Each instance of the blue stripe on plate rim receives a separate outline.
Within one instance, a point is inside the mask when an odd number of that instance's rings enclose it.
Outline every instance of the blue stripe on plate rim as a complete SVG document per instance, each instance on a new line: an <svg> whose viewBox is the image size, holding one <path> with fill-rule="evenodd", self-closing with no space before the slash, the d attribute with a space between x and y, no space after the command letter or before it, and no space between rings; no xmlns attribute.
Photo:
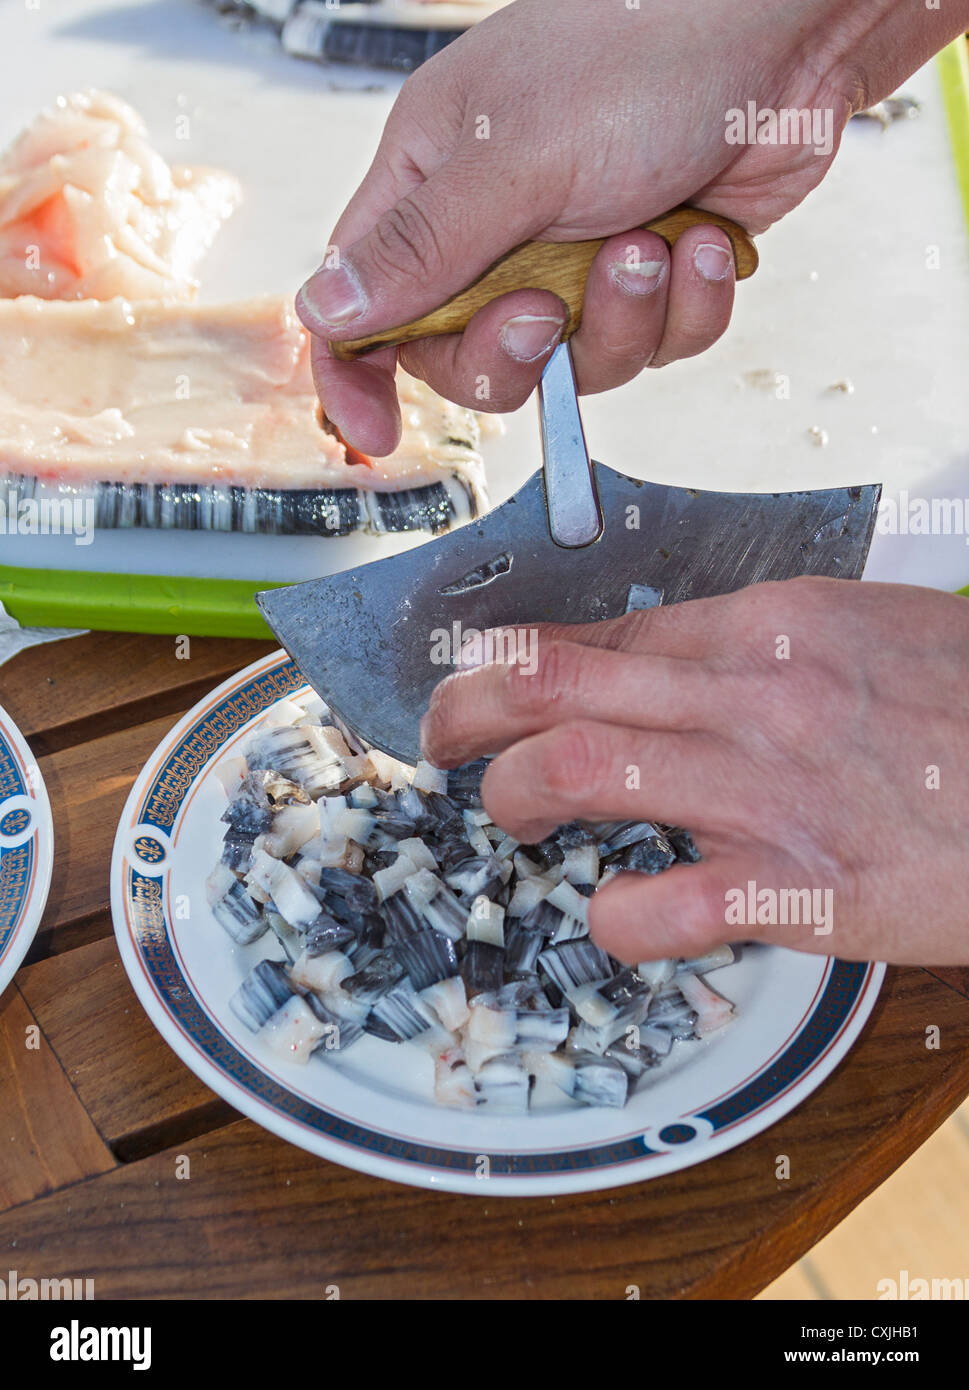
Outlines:
<svg viewBox="0 0 969 1390"><path fill-rule="evenodd" d="M430 1145L380 1132L334 1114L285 1088L258 1068L231 1043L200 1006L175 957L163 904L162 881L134 868L125 857L123 878L134 943L148 980L187 1041L233 1085L283 1117L345 1146L423 1167L473 1174L479 1155L470 1151ZM751 1118L811 1072L849 1023L879 965L830 959L815 1006L794 1037L762 1070L696 1113L714 1137ZM188 728L168 754L128 822L171 830L186 794L205 765L238 730L277 701L300 690L306 683L295 664L285 655L241 686L229 689L217 705ZM642 1136L631 1136L613 1143L569 1151L490 1154L492 1175L542 1175L626 1167L666 1152L648 1146ZM670 1142L680 1142L692 1136L688 1126L671 1126Z"/></svg>
<svg viewBox="0 0 969 1390"><path fill-rule="evenodd" d="M0 849L0 962L11 947L24 917L31 893L34 876L35 847L37 834L18 846ZM27 794L27 788L20 771L20 761L16 750L6 737L4 729L0 725L0 806L11 797Z"/></svg>

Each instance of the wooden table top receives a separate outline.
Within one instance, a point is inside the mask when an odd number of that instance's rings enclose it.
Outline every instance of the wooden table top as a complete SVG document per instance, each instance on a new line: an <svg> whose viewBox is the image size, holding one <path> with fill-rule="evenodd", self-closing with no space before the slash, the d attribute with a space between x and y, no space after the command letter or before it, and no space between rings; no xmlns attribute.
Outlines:
<svg viewBox="0 0 969 1390"><path fill-rule="evenodd" d="M474 1198L411 1188L344 1169L295 1148L241 1117L186 1070L149 1022L129 985L115 945L109 909L109 867L114 834L125 798L145 759L182 713L224 678L271 650L269 643L192 639L190 659L177 659L174 638L97 633L27 650L0 669L0 701L18 722L42 768L53 806L56 856L47 912L26 962L0 1000L0 1248L23 1277L93 1277L97 1298L326 1298L336 1285L342 1298L626 1298L631 1285L645 1298L750 1298L794 1262L911 1154L969 1093L969 969L891 968L872 1018L847 1061L801 1106L758 1137L709 1162L634 1186L568 1197ZM778 1155L790 1158L790 1178L776 1178ZM41 1028L39 1048L25 1045L31 1023ZM940 1029L939 1048L926 1048L926 1028Z"/></svg>

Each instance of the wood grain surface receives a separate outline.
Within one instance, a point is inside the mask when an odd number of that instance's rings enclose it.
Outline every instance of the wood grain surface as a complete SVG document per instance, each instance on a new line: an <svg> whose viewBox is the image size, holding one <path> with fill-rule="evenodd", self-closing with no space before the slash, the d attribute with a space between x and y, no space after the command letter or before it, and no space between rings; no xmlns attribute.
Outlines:
<svg viewBox="0 0 969 1390"><path fill-rule="evenodd" d="M359 1174L306 1154L244 1120L199 1082L170 1051L142 1011L117 956L108 909L109 854L122 803L145 758L180 715L206 690L268 649L264 643L193 643L191 660L177 663L171 639L100 634L28 650L0 669L0 701L21 719L46 777L55 813L56 857L52 894L35 946L0 1003L0 1249L15 1243L20 1273L94 1278L96 1298L324 1298L334 1285L344 1298L626 1299L631 1285L645 1298L750 1298L782 1273L898 1167L969 1094L969 970L892 968L873 1016L850 1056L807 1101L760 1136L710 1162L634 1186L570 1197L520 1199L458 1196L407 1187ZM930 1024L940 1028L938 1050L925 1046ZM775 1177L781 1154L790 1159L790 1178Z"/></svg>

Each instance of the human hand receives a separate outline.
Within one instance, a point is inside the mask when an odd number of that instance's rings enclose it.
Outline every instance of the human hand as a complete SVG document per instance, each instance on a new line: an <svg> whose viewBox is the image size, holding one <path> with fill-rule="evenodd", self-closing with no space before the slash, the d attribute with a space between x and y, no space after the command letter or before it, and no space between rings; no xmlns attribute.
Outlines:
<svg viewBox="0 0 969 1390"><path fill-rule="evenodd" d="M833 8L831 0L768 7L731 0L707 0L696 20L665 0L643 0L636 10L617 0L519 0L469 32L408 79L391 113L374 162L332 235L341 266L316 272L297 297L297 311L312 334L315 381L329 417L356 448L379 456L392 451L400 434L393 375L399 353L389 348L349 365L331 359L325 340L356 337L408 321L440 305L515 245L532 238L560 241L607 236L589 275L582 326L572 340L579 390L587 394L616 387L642 370L704 351L726 329L733 303L734 271L728 237L715 227L695 227L681 238L672 254L657 234L629 230L689 199L757 233L790 210L819 182L829 165L851 106L832 58L831 72L820 68L821 31ZM504 296L479 312L463 335L442 336L399 349L400 364L449 398L469 407L495 411L515 409L530 395L559 337L565 316L561 300L547 292L525 290ZM795 107L829 112L831 146L819 154L813 145L742 145L727 143L725 113L750 101L763 108Z"/></svg>
<svg viewBox="0 0 969 1390"><path fill-rule="evenodd" d="M482 780L483 801L494 821L524 843L535 843L569 820L653 820L690 829L703 860L650 877L626 871L594 895L590 905L590 933L610 953L627 961L697 955L725 940L753 939L846 958L926 964L969 963L969 776L969 602L960 597L908 586L810 578L752 586L730 595L661 608L594 625L537 628L537 665L490 665L449 676L436 688L422 728L425 757L438 766L455 766L486 753L499 754ZM729 922L727 896L751 882L758 891L808 890L828 920L791 925Z"/></svg>

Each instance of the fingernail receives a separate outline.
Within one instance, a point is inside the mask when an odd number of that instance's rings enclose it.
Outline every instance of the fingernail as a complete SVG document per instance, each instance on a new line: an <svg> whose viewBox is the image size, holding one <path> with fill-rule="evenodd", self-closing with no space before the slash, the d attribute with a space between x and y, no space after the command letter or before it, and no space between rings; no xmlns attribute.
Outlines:
<svg viewBox="0 0 969 1390"><path fill-rule="evenodd" d="M610 265L610 276L619 287L629 294L643 296L653 293L664 280L667 262L663 261L642 261L632 265L623 260Z"/></svg>
<svg viewBox="0 0 969 1390"><path fill-rule="evenodd" d="M368 307L366 295L355 274L349 266L344 263L337 267L324 267L316 271L301 288L297 296L297 310L303 323L312 329L318 326L322 331L343 325L359 317Z"/></svg>
<svg viewBox="0 0 969 1390"><path fill-rule="evenodd" d="M552 349L559 340L564 325L561 319L550 316L521 315L508 320L502 327L499 335L504 350L518 361L527 362L534 361Z"/></svg>
<svg viewBox="0 0 969 1390"><path fill-rule="evenodd" d="M731 254L719 245L705 243L698 246L694 253L694 262L697 270L701 277L711 282L723 281L728 276L732 260Z"/></svg>

